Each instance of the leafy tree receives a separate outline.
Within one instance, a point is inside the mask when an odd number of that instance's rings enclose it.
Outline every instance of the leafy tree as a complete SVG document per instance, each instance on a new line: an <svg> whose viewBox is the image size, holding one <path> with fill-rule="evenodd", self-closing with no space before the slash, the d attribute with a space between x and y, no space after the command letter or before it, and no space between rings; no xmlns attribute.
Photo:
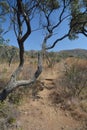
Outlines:
<svg viewBox="0 0 87 130"><path fill-rule="evenodd" d="M46 36L44 39L44 42L45 46L46 46L48 39L54 37L52 36L57 35L56 30L60 28L64 23L67 29L66 33L63 28L64 33L60 36L59 34L58 39L54 39L54 40L51 45L47 46L46 48L47 50L52 48L60 41L66 38L67 36L68 38L74 40L72 39L78 38L78 34L80 34L80 33L86 36L87 36L87 19L86 21L87 17L87 2L83 0L82 1L78 0L73 0L75 1L69 0L64 0L60 1L60 0L58 2L58 7L55 11L55 9L46 11L46 13L44 7L41 7L41 9L43 12L45 16L46 21L45 25L44 25L47 31ZM56 14L56 17L53 22L55 23L52 23L52 15L54 18Z"/></svg>
<svg viewBox="0 0 87 130"><path fill-rule="evenodd" d="M30 35L32 31L31 24L31 20L36 18L34 17L37 16L40 21L37 21L40 23L40 27L41 27L45 30L46 34L42 43L42 54L47 55L47 52L45 52L49 49L51 49L60 41L61 41L67 37L71 39L73 39L77 38L78 34L81 33L86 36L87 36L87 4L86 0L62 0L13 0L12 3L8 0L7 2L6 0L8 6L9 5L10 14L10 18L12 25L13 23L13 28L16 36L19 47L19 56L20 60L18 68L16 69L12 75L10 80L5 88L1 93L0 95L0 99L3 101L8 95L11 92L16 88L20 86L30 85L35 82L39 75L41 74L42 70L42 57L40 53L38 55L38 66L36 71L32 79L30 80L24 80L18 81L17 78L22 69L24 62L24 43L26 40ZM66 29L65 31L63 27L63 33L61 34L59 29L63 24L67 25ZM52 42L49 46L49 39L52 39L53 38ZM56 35L58 35L57 37L58 38L53 37ZM59 36L58 33L58 30L60 34ZM26 26L26 30L24 29Z"/></svg>
<svg viewBox="0 0 87 130"><path fill-rule="evenodd" d="M70 27L71 31L70 32L70 36L69 34L70 38L75 38L73 39L78 38L78 34L81 33L85 35L86 37L87 35L87 1L85 0L79 1L81 0L76 0L72 2L71 5L71 14L72 18L71 16Z"/></svg>

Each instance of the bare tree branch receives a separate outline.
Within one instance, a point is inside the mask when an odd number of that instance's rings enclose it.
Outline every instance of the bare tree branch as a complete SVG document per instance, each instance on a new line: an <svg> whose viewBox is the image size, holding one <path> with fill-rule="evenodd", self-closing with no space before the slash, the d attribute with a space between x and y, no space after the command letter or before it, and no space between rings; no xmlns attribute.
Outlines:
<svg viewBox="0 0 87 130"><path fill-rule="evenodd" d="M63 18L62 18L65 12L65 10L69 5L70 3L67 4L67 6L65 0L63 0L63 5L62 10L60 14L58 19L59 19L58 23L52 27L52 30L56 29L64 20L70 16L71 15L68 15Z"/></svg>
<svg viewBox="0 0 87 130"><path fill-rule="evenodd" d="M46 50L52 49L58 42L63 40L64 39L69 36L69 33L66 34L60 38L55 41L52 45L46 48Z"/></svg>

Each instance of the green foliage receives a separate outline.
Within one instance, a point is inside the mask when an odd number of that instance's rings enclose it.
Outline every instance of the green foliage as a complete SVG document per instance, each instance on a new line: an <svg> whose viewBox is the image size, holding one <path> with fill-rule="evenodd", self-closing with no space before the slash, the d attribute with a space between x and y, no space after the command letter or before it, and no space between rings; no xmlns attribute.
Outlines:
<svg viewBox="0 0 87 130"><path fill-rule="evenodd" d="M78 15L73 17L70 24L71 31L69 37L70 39L74 39L78 38L78 34L77 36L78 32L81 32L83 29L83 25L85 25L86 27L87 23L86 25L85 22L86 24L87 14L84 14L80 12L79 14L78 12Z"/></svg>
<svg viewBox="0 0 87 130"><path fill-rule="evenodd" d="M17 62L19 60L19 56L18 58L19 54L18 49L12 46L6 45L8 44L6 40L5 43L3 40L3 43L1 39L0 50L0 63L4 63L3 62L10 64L8 65L10 66L12 62Z"/></svg>
<svg viewBox="0 0 87 130"><path fill-rule="evenodd" d="M48 11L54 10L59 8L59 4L58 0L43 0L39 1L39 2L41 6L47 14Z"/></svg>
<svg viewBox="0 0 87 130"><path fill-rule="evenodd" d="M7 123L11 125L15 123L16 122L16 118L12 117L9 117L7 121Z"/></svg>
<svg viewBox="0 0 87 130"><path fill-rule="evenodd" d="M6 0L0 0L0 23L1 24L6 21L6 17L5 17L9 12L9 6ZM0 36L3 31L3 28L1 26L0 24L0 27Z"/></svg>
<svg viewBox="0 0 87 130"><path fill-rule="evenodd" d="M59 5L58 0L45 0L47 4L46 6L51 10L56 9L60 6Z"/></svg>
<svg viewBox="0 0 87 130"><path fill-rule="evenodd" d="M73 0L71 3L71 10L72 16L75 16L79 13L80 9L79 0Z"/></svg>
<svg viewBox="0 0 87 130"><path fill-rule="evenodd" d="M9 11L9 6L6 0L1 0L0 3L0 16L4 16L3 15L8 13Z"/></svg>
<svg viewBox="0 0 87 130"><path fill-rule="evenodd" d="M87 1L83 0L82 1L78 0L75 0L71 2L71 15L70 28L71 30L69 35L69 39L73 40L79 37L78 36L79 33L86 34L87 20L87 12L86 7L87 9L86 5L87 7Z"/></svg>

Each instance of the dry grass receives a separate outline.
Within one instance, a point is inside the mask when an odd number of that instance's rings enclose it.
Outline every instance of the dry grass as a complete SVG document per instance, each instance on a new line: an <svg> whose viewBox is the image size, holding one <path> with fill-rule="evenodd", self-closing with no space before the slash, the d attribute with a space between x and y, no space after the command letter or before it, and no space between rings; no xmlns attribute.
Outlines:
<svg viewBox="0 0 87 130"><path fill-rule="evenodd" d="M64 114L67 111L74 117L77 122L78 118L80 121L86 122L87 120L87 105L86 101L87 97L87 87L85 87L85 89L81 91L79 98L73 95L74 96L71 96L70 89L67 88L66 84L64 84L63 80L64 76L65 68L64 64L68 65L69 69L74 64L78 67L78 65L80 69L77 70L83 69L82 70L86 69L87 61L74 58L67 58L67 59L58 63L53 66L53 68L47 68L47 66L48 65L44 64L43 71L39 79L32 87L33 88L28 88L28 85L26 88L22 87L17 89L10 94L7 101L9 104L19 106L20 109L22 109L21 106L24 107L25 107L26 102L27 98L28 100L26 111L24 108L24 112L26 113L27 109L30 111L36 107L37 111L38 114L40 111L39 109L43 110L42 112L43 117L41 116L41 114L40 113L41 118L39 122L42 120L43 122L43 118L44 117L44 120L48 117L48 122L51 122L50 126L51 124L52 126L52 122L50 118L50 115L54 117L51 117L51 118L56 119L53 121L60 121L59 117L57 117L50 112L54 112L55 105L58 112L63 110ZM0 75L1 73L0 81L0 85L1 89L5 86L9 79L12 73L16 68L18 65L18 63L13 63L9 68L8 64L4 64L0 65ZM30 62L26 61L22 72L18 78L19 79L30 79L34 73L37 67L37 61ZM33 100L32 102L32 94L37 97L41 91L43 99L41 98L39 102L36 101L37 104L34 104ZM6 124L15 124L16 120L16 118L13 113L13 115L14 116L8 116L10 117L6 118L8 123ZM31 116L32 118L30 119L28 115L21 115L23 116L28 120L31 122L31 119L33 120L35 118ZM67 121L71 117L65 117L63 114L62 120L67 119ZM51 106L53 106L53 108L52 108L49 106L48 105L51 100ZM42 91L44 86L45 86L44 91L44 92ZM46 115L46 117L45 118L44 116L44 111ZM25 121L22 118L24 117L21 117L21 120ZM59 113L55 113L59 116ZM32 105L30 106L30 101ZM38 119L39 121L39 117L37 115ZM60 117L61 119L61 115L60 113ZM73 120L70 122L73 122L74 118ZM2 123L1 121L0 125ZM51 88L53 89L48 89ZM82 72L81 74L83 74ZM46 111L45 109L46 107ZM14 113L16 112L12 112ZM83 129L85 130L85 128ZM49 130L48 128L47 130ZM44 95L46 96L43 96ZM48 114L49 113L49 116ZM26 125L26 122L25 123ZM55 125L55 122L54 123ZM57 127L56 128L57 130Z"/></svg>
<svg viewBox="0 0 87 130"><path fill-rule="evenodd" d="M52 102L52 103L54 106L62 108L64 111L68 111L67 110L71 113L72 117L73 117L77 120L81 120L86 122L87 120L87 102L86 104L87 100L87 61L85 60L73 58L68 58L65 60L61 62L63 63L61 67L62 69L63 70L58 73L58 77L54 80L55 84L55 89L50 93L49 97ZM78 93L80 89L80 93L78 95ZM56 69L57 71L57 68Z"/></svg>

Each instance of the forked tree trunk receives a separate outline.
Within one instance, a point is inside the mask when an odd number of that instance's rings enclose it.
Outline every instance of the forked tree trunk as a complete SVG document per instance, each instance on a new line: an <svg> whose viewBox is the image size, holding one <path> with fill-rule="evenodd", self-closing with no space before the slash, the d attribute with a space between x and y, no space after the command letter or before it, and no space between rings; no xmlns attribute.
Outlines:
<svg viewBox="0 0 87 130"><path fill-rule="evenodd" d="M27 87L26 86L27 84L29 88L29 84L31 88L31 86L36 80L38 78L42 71L42 58L41 53L38 53L38 64L37 69L32 78L33 79L27 80L17 80L17 77L21 71L23 66L23 62L22 64L19 64L18 68L14 71L12 75L10 80L7 85L4 89L0 94L0 100L2 101L6 99L6 98L9 94L10 93L15 89L21 86Z"/></svg>
<svg viewBox="0 0 87 130"><path fill-rule="evenodd" d="M16 12L18 28L18 32L16 34L19 47L19 59L20 57L19 65L16 70L15 70L11 76L10 80L7 85L4 89L0 94L0 100L2 101L6 99L6 98L12 91L20 86L24 86L28 85L28 86L34 83L41 73L42 71L42 57L40 53L38 55L38 64L37 69L33 77L31 78L33 79L27 80L19 80L18 82L17 78L19 75L23 67L24 61L24 43L27 38L28 38L31 33L31 29L30 22L28 15L23 7L22 0L17 0L17 8ZM22 20L21 22L21 16L22 16L25 22L26 26L26 32L25 32L23 36L23 29L22 31L23 25L22 21L23 22ZM14 31L16 31L15 29ZM14 26L15 28L15 25Z"/></svg>

